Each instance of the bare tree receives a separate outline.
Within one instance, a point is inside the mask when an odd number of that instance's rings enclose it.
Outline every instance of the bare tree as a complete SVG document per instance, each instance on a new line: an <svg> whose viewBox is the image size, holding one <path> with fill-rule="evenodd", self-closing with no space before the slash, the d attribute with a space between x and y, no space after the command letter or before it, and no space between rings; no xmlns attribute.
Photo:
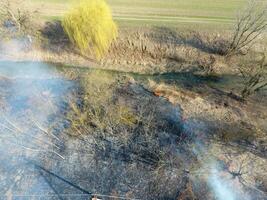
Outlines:
<svg viewBox="0 0 267 200"><path fill-rule="evenodd" d="M236 54L238 54L243 51L241 50L247 49L251 46L256 39L258 39L261 34L266 30L267 26L267 7L265 3L260 3L255 0L251 0L253 1L249 1L247 8L238 16L235 30L233 36L232 41L229 47L227 54L229 56Z"/></svg>
<svg viewBox="0 0 267 200"><path fill-rule="evenodd" d="M267 86L267 61L266 56L263 52L260 59L249 59L251 60L240 65L239 69L241 73L244 80L244 87L241 93L242 97L245 98L254 93L262 89ZM251 56L256 57L254 54Z"/></svg>

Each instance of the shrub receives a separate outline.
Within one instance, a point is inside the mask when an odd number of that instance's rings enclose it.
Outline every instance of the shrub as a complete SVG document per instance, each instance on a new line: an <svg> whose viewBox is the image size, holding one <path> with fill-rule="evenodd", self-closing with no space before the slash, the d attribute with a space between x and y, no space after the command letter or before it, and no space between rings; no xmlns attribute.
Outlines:
<svg viewBox="0 0 267 200"><path fill-rule="evenodd" d="M37 15L37 11L35 10L28 9L28 6L26 1L22 0L23 1L15 0L2 0L0 3L0 35L2 39L20 38L27 37L38 37L37 25L36 24L34 19L36 19Z"/></svg>
<svg viewBox="0 0 267 200"><path fill-rule="evenodd" d="M252 46L256 39L258 39L261 35L261 34L265 32L267 28L267 8L266 3L260 2L255 0L251 0L253 1L250 1L247 8L243 11L241 15L238 16L235 30L233 34L232 40L227 53L228 56L238 54L244 50L245 50Z"/></svg>
<svg viewBox="0 0 267 200"><path fill-rule="evenodd" d="M250 55L247 62L245 58L241 64L240 63L239 70L244 80L244 87L242 91L241 92L242 97L245 98L253 94L258 91L267 87L267 62L266 55L262 52L260 57L255 54Z"/></svg>
<svg viewBox="0 0 267 200"><path fill-rule="evenodd" d="M113 40L117 37L117 27L112 18L111 11L107 4L104 0L82 0L79 5L66 14L63 20L63 26L66 33L70 39L72 43L76 45L84 56L86 53L94 54L98 60L106 53Z"/></svg>
<svg viewBox="0 0 267 200"><path fill-rule="evenodd" d="M137 116L133 112L130 107L126 105L122 105L115 101L114 94L119 85L118 81L121 79L116 75L112 74L102 71L92 71L88 73L83 72L83 77L77 78L81 87L79 90L78 101L74 99L68 99L68 103L70 107L67 117L71 124L71 128L75 130L73 132L76 134L80 134L86 129L104 136L108 131L115 132L119 129L125 129L125 127L130 127L137 123Z"/></svg>

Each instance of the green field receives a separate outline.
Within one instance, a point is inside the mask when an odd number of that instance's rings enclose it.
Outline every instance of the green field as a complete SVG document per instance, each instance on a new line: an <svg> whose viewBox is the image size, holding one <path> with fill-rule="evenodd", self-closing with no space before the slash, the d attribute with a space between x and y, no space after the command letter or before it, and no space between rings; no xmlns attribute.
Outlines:
<svg viewBox="0 0 267 200"><path fill-rule="evenodd" d="M183 25L219 27L226 27L232 24L238 11L243 8L247 0L164 0L166 1L158 0L108 0L108 2L112 7L114 18L120 25L127 26L142 26L161 25L172 26ZM57 19L61 18L64 13L73 3L77 2L77 0L29 0L32 6L37 7L40 11L41 15L46 19L56 18Z"/></svg>

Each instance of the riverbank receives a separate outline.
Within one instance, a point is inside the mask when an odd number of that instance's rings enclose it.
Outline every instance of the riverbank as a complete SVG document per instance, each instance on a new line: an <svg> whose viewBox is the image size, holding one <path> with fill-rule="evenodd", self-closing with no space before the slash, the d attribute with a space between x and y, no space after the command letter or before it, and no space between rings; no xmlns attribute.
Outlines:
<svg viewBox="0 0 267 200"><path fill-rule="evenodd" d="M118 40L114 42L109 50L102 59L96 60L93 55L81 55L79 51L71 44L64 32L59 21L47 22L41 29L41 40L26 46L19 41L13 41L2 44L0 59L23 61L39 61L81 67L87 67L145 74L150 74L193 71L206 75L239 74L238 65L242 59L242 55L232 57L230 60L221 55L230 39L231 35L230 31L220 32L196 32L188 30L181 32L176 29L155 27L153 28L146 28L134 29L128 28L120 30ZM262 38L253 45L252 52L263 51L265 43Z"/></svg>
<svg viewBox="0 0 267 200"><path fill-rule="evenodd" d="M228 74L238 73L235 64L237 58L232 59L230 65L224 57L219 55L220 48L223 48L224 43L229 36L229 32L219 33L196 32L190 31L178 32L178 30L167 28L151 28L145 29L141 28L138 30L129 28L120 30L119 37L112 45L110 49L104 57L100 60L96 60L93 55L84 56L80 54L78 50L74 48L66 36L59 21L47 22L41 30L42 37L41 41L35 42L26 46L19 41L13 41L2 43L2 55L0 58L7 60L26 61L38 61L56 63L80 67L89 67L147 74L165 73L172 72L197 71L201 73Z"/></svg>

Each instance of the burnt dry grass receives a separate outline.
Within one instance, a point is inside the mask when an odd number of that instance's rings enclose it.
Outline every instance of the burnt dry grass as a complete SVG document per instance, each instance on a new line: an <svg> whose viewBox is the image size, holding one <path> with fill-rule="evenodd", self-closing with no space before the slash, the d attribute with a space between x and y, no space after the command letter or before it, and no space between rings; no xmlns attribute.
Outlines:
<svg viewBox="0 0 267 200"><path fill-rule="evenodd" d="M257 102L252 99L247 102L241 102L229 96L218 89L210 88L208 80L202 77L186 75L179 76L161 75L156 78L157 82L135 80L131 75L95 70L81 70L67 67L57 72L55 77L49 73L43 77L18 79L4 78L0 80L1 98L4 106L8 102L15 107L21 104L18 116L13 111L7 110L5 114L10 113L17 116L10 121L17 126L27 125L28 129L23 129L27 136L31 131L46 141L38 146L46 149L42 153L24 155L25 150L19 151L15 148L7 152L3 145L0 149L8 155L12 152L17 161L4 164L10 159L7 155L1 158L3 162L0 166L0 170L14 169L1 174L7 179L1 185L0 189L5 192L10 190L12 194L19 192L30 194L53 194L55 199L69 199L60 194L69 194L80 193L88 196L80 196L76 199L87 199L93 193L122 197L145 199L169 199L180 200L185 198L194 199L215 199L213 188L209 183L210 172L213 167L212 163L220 163L218 169L223 176L216 175L229 184L238 185L241 199L249 191L232 177L243 178L258 199L265 199L253 188L255 179L263 181L257 188L264 192L265 171L262 167L265 163L265 152L263 143L264 139L255 134L262 126L256 126L258 121L246 111L252 108L250 103ZM253 112L262 114L261 119L265 117L262 111L263 103L257 103L261 106ZM10 189L10 183L18 177L16 186ZM57 111L56 114L50 110L49 100ZM1 113L1 120L9 127L14 129L3 117ZM242 172L238 173L240 164L244 162L250 164L242 166ZM24 144L38 145L33 140L29 143L24 139ZM16 84L24 89L15 91ZM247 173L253 160L253 169ZM28 115L35 110L35 116ZM45 116L46 121L40 121ZM10 149L10 145L4 144ZM16 70L17 74L22 71Z"/></svg>
<svg viewBox="0 0 267 200"><path fill-rule="evenodd" d="M249 182L246 187L253 188L251 178L260 171L260 164L266 157L263 146L257 145L259 147L252 146L259 143L259 136L255 132L258 127L246 122L246 111L244 107L245 103L237 100L221 92L213 92L211 96L207 90L211 91L214 89L207 87L203 87L203 83L194 86L197 90L193 91L181 90L176 90L170 87L160 90L154 86L146 88L129 77L117 77L101 72L101 81L98 71L81 76L86 79L83 83L79 93L75 95L80 114L70 109L69 117L73 119L86 115L79 123L74 123L65 131L72 139L67 139L68 143L64 152L69 162L77 160L81 163L92 163L79 170L74 170L78 176L72 177L73 182L81 181L83 187L92 188L91 191L100 191L106 194L113 194L142 199L182 199L186 197L190 198L207 199L211 195L210 186L206 181L209 168L206 164L214 161L222 163L224 176L230 178L235 173L243 159L247 160L251 158L255 161L255 167L250 178L243 173L242 178ZM227 166L227 160L234 155L238 157L237 164L233 166ZM64 163L58 163L59 171L64 173L68 176L69 171L64 168ZM246 198L247 190L240 189L242 198ZM68 157L73 150L79 152L75 157ZM213 150L203 151L202 145ZM261 194L252 194L261 199ZM242 166L246 171L248 166ZM110 125L105 126L99 122ZM83 176L86 171L87 177ZM93 187L91 181L95 182ZM70 173L74 173L72 168ZM90 183L85 182L90 179Z"/></svg>
<svg viewBox="0 0 267 200"><path fill-rule="evenodd" d="M183 170L184 168L182 158L185 154L189 163L190 162L189 155L192 153L182 154L177 151L179 147L186 153L186 142L180 140L182 133L181 115L179 107L174 106L164 99L160 99L140 85L136 83L130 83L127 78L111 76L102 72L100 77L98 72L91 72L86 74L82 73L78 80L81 88L74 93L71 101L67 101L68 108L67 111L58 123L63 123L67 126L64 132L65 149L61 152L66 160L56 162L57 168L54 172L61 175L74 183L78 183L82 188L86 188L94 193L98 193L119 196L125 196L129 198L152 199L174 199L178 194L180 189L185 183L179 183L179 177L184 177ZM53 178L49 181L57 188L57 191L64 191L64 186L57 183ZM76 167L74 168L66 163L77 163ZM45 164L46 168L50 168L50 162ZM172 177L172 173L177 174ZM66 193L70 190L65 189Z"/></svg>

